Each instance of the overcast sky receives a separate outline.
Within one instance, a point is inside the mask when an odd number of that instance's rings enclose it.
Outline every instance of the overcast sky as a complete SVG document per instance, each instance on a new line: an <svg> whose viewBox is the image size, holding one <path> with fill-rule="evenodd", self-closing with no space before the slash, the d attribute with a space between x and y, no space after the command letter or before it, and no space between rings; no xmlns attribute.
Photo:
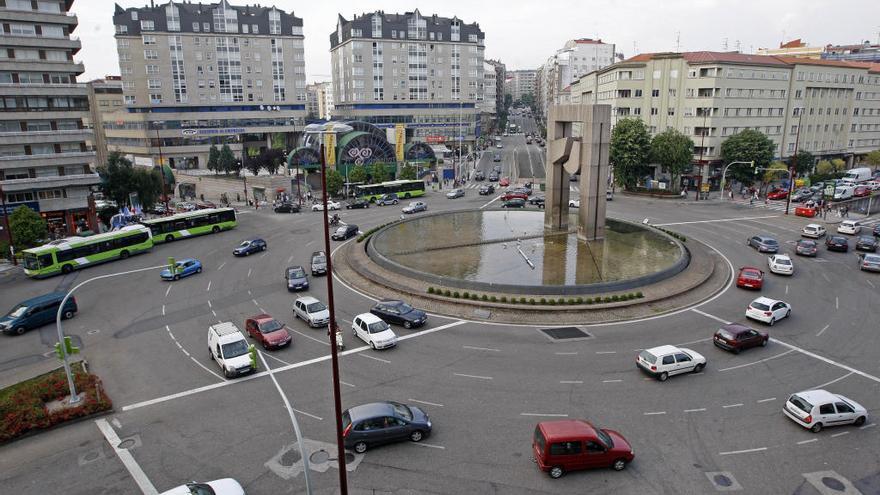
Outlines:
<svg viewBox="0 0 880 495"><path fill-rule="evenodd" d="M777 46L783 40L802 38L812 46L858 43L867 40L877 44L880 27L880 3L876 0L843 0L836 2L812 0L631 0L624 2L609 0L528 0L448 0L420 3L400 1L304 1L276 0L273 5L304 19L305 51L307 82L330 79L329 34L335 30L337 13L348 19L365 11L383 10L387 13L402 13L418 8L423 15L457 16L465 22L478 22L485 35L486 57L500 59L509 69L533 69L540 65L570 38L590 37L617 44L617 51L629 57L637 53L663 51L723 50L726 39L727 50L755 51L760 47ZM143 6L150 0L75 0L72 11L79 16L79 25L74 34L82 40L82 48L77 57L86 65L83 80L119 74L112 19L115 2L124 7ZM274 3L268 0L246 2L233 0L234 5L255 4L268 5Z"/></svg>

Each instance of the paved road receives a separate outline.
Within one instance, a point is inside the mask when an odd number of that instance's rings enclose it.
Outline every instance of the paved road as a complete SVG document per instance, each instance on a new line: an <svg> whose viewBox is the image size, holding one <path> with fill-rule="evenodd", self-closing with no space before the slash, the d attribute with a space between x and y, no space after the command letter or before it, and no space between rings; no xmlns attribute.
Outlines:
<svg viewBox="0 0 880 495"><path fill-rule="evenodd" d="M431 414L436 432L421 444L403 444L374 449L353 458L350 484L357 492L476 493L714 493L719 472L746 493L830 494L835 482L864 494L878 493L880 438L872 420L865 428L843 427L812 435L785 418L779 410L788 394L820 385L859 401L875 415L880 409L875 308L880 300L880 277L857 271L854 255L822 251L816 260L795 259L794 277L768 276L762 295L783 299L794 305L793 317L771 328L772 344L737 356L714 349L709 339L722 320L744 322L744 306L758 294L733 288L700 307L649 320L586 328L594 337L574 342L554 342L533 326L489 325L454 317L431 316L425 329L395 331L407 338L395 350L366 350L349 332L351 317L370 308L371 299L336 283L337 308L348 352L341 360L343 402L347 406L384 398L420 404ZM311 252L320 248L319 213L288 215L248 211L235 231L169 244L142 256L43 281L0 279L0 301L5 309L20 299L100 275L163 263L167 256L198 256L205 265L204 274L165 284L153 273L88 285L77 295L81 312L64 326L68 333L78 337L93 369L102 376L116 411L105 417L114 436L135 441L126 465L94 421L81 422L0 447L0 483L8 493L135 493L165 490L184 481L234 477L251 493L305 492L290 421L281 396L266 374L230 381L221 378L206 349L206 327L220 320L240 323L251 314L265 311L286 322L294 338L293 347L264 354L297 417L311 450L333 450L332 398L325 331L311 329L293 319L282 276L284 266L307 263ZM709 244L734 266L765 266L766 258L745 246L744 238L757 232L776 235L788 253L806 219L783 216L780 212L732 205L618 197L609 205L609 216L661 225ZM537 421L565 416L587 419L622 432L634 445L637 460L623 473L602 470L570 474L556 481L537 471L530 459L530 435ZM640 375L632 362L639 349L667 343L685 345L709 357L705 372L657 382ZM20 337L7 337L0 349L0 366L7 374L50 349L52 327ZM343 211L343 219L366 230L401 215L398 207ZM430 211L477 208L493 200L469 190L464 198L447 201L440 192L427 194ZM229 252L239 240L259 234L270 246L265 254L235 260ZM318 461L311 476L318 493L333 493L336 469ZM502 162L506 175L523 171L521 161L514 167L518 135L503 139ZM325 278L313 278L309 294L325 299ZM485 155L478 167L492 167Z"/></svg>

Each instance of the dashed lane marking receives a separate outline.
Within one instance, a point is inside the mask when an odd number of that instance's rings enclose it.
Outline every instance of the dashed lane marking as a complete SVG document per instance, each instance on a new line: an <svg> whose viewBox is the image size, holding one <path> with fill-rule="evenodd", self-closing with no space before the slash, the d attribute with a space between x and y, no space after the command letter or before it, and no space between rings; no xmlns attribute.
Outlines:
<svg viewBox="0 0 880 495"><path fill-rule="evenodd" d="M350 388L355 388L355 385L345 382L340 380L340 383L345 386L352 387Z"/></svg>
<svg viewBox="0 0 880 495"><path fill-rule="evenodd" d="M721 369L717 370L720 372L728 371L742 368L758 364L787 355L794 351L794 349L789 349L789 350L773 356L756 361L735 366Z"/></svg>
<svg viewBox="0 0 880 495"><path fill-rule="evenodd" d="M607 380L603 380L602 383L619 383L623 381L622 379L611 379Z"/></svg>
<svg viewBox="0 0 880 495"><path fill-rule="evenodd" d="M158 491L151 482L129 451L125 449L119 448L121 442L113 427L103 418L95 421L96 425L130 474L144 495L158 495Z"/></svg>
<svg viewBox="0 0 880 495"><path fill-rule="evenodd" d="M682 412L688 413L697 412L704 412L708 410L705 408L697 408L695 409L687 409Z"/></svg>
<svg viewBox="0 0 880 495"><path fill-rule="evenodd" d="M254 299L252 299L252 301L255 305L255 306L259 307L259 303Z"/></svg>
<svg viewBox="0 0 880 495"><path fill-rule="evenodd" d="M169 285L166 291L165 296L167 298L169 294L172 287L173 286L169 284Z"/></svg>
<svg viewBox="0 0 880 495"><path fill-rule="evenodd" d="M476 375L465 374L457 373L453 373L453 375L463 377L479 379L486 380L490 380L494 379L492 377Z"/></svg>
<svg viewBox="0 0 880 495"><path fill-rule="evenodd" d="M211 312L212 314L215 318L219 316L217 314L212 308Z"/></svg>
<svg viewBox="0 0 880 495"><path fill-rule="evenodd" d="M562 380L558 383L563 384L583 384L583 381L579 380Z"/></svg>
<svg viewBox="0 0 880 495"><path fill-rule="evenodd" d="M210 309L211 307L212 309L212 304L211 300L208 300L207 303Z"/></svg>
<svg viewBox="0 0 880 495"><path fill-rule="evenodd" d="M596 354L616 354L617 351L596 351Z"/></svg>
<svg viewBox="0 0 880 495"><path fill-rule="evenodd" d="M661 415L665 415L666 413L666 411L656 411L652 412L645 412L642 414L646 416Z"/></svg>
<svg viewBox="0 0 880 495"><path fill-rule="evenodd" d="M442 404L425 401L410 398L409 401L427 405L437 407L444 407L444 405Z"/></svg>
<svg viewBox="0 0 880 495"><path fill-rule="evenodd" d="M367 358L382 362L386 364L390 364L392 362L391 361L376 357L361 353L361 354L358 355L365 358Z"/></svg>
<svg viewBox="0 0 880 495"><path fill-rule="evenodd" d="M421 447L431 448L444 450L445 448L444 446L425 443L423 442L409 442L409 444Z"/></svg>
<svg viewBox="0 0 880 495"><path fill-rule="evenodd" d="M866 279L867 284L871 287L874 288L875 288L875 286L871 281Z"/></svg>
<svg viewBox="0 0 880 495"><path fill-rule="evenodd" d="M552 413L529 413L523 412L525 413L520 413L520 416L539 417L568 417L568 414Z"/></svg>
<svg viewBox="0 0 880 495"><path fill-rule="evenodd" d="M477 347L465 345L461 346L466 349L477 350L486 351L497 352L501 352L501 350L492 348Z"/></svg>
<svg viewBox="0 0 880 495"><path fill-rule="evenodd" d="M829 325L825 325L816 335L818 337L822 335L830 326L830 323Z"/></svg>
<svg viewBox="0 0 880 495"><path fill-rule="evenodd" d="M837 295L835 298L835 308L838 309L839 309L839 298Z"/></svg>
<svg viewBox="0 0 880 495"><path fill-rule="evenodd" d="M726 409L728 408L741 407L745 404L741 403L736 403L738 404L723 405L722 408Z"/></svg>
<svg viewBox="0 0 880 495"><path fill-rule="evenodd" d="M206 291L210 291L212 283L212 281L209 281L208 285L207 286Z"/></svg>
<svg viewBox="0 0 880 495"><path fill-rule="evenodd" d="M865 425L859 428L860 430L864 430L864 429L876 427L876 424L874 423L870 423L872 424Z"/></svg>
<svg viewBox="0 0 880 495"><path fill-rule="evenodd" d="M165 306L163 303L161 311L162 312L162 316L165 316L166 312L165 310Z"/></svg>
<svg viewBox="0 0 880 495"><path fill-rule="evenodd" d="M768 447L762 447L758 448L749 449L741 450L724 452L720 452L719 455L731 455L748 453L752 453L766 451Z"/></svg>
<svg viewBox="0 0 880 495"><path fill-rule="evenodd" d="M224 263L221 263L221 265L219 265L217 269L218 271L222 270L222 269L226 264L226 262L222 262Z"/></svg>
<svg viewBox="0 0 880 495"><path fill-rule="evenodd" d="M247 278L251 277L252 271L252 269L250 268L248 269Z"/></svg>
<svg viewBox="0 0 880 495"><path fill-rule="evenodd" d="M795 443L798 445L802 445L810 443L816 442L819 440L814 438L814 439L805 440L797 442Z"/></svg>
<svg viewBox="0 0 880 495"><path fill-rule="evenodd" d="M776 400L776 397L770 397L772 398L767 398L755 401L758 403L763 403L772 401Z"/></svg>
<svg viewBox="0 0 880 495"><path fill-rule="evenodd" d="M845 432L836 433L831 435L832 438L835 438L841 436L846 435L850 433L849 431L843 431Z"/></svg>

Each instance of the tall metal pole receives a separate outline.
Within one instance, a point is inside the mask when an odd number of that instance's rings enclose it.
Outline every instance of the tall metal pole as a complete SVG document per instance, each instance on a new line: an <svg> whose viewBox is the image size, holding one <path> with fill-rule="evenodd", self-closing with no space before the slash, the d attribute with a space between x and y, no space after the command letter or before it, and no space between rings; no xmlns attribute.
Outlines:
<svg viewBox="0 0 880 495"><path fill-rule="evenodd" d="M789 191L787 196L787 200L785 212L785 215L788 215L791 203L791 197L793 192L794 182L795 173L797 165L797 156L799 152L799 137L801 126L802 114L799 118L799 122L796 135L795 152L793 156L792 164L790 167L790 178Z"/></svg>
<svg viewBox="0 0 880 495"><path fill-rule="evenodd" d="M167 180L164 171L164 162L161 144L161 139L159 133L159 128L157 127L155 128L157 139L157 145L159 153L159 158L160 174L162 178L163 194L164 203L165 209L165 215L170 215L168 194L167 187Z"/></svg>
<svg viewBox="0 0 880 495"><path fill-rule="evenodd" d="M704 123L703 127L701 131L701 142L699 160L700 182L696 192L696 199L694 200L699 200L703 181L703 163L704 143L706 135L706 121L708 114L704 106ZM723 189L721 192L723 198Z"/></svg>
<svg viewBox="0 0 880 495"><path fill-rule="evenodd" d="M17 267L17 261L15 257L13 245L13 235L10 228L8 218L9 214L6 208L5 198L5 194L2 189L2 185L0 185L0 204L2 204L2 210L4 222L4 226L6 230L9 241L9 254L11 258L13 265Z"/></svg>
<svg viewBox="0 0 880 495"><path fill-rule="evenodd" d="M462 157L463 139L463 122L462 109L461 90L459 87L459 151L459 156L458 163L456 167L457 168L461 166ZM454 175L453 179L455 182L456 176L456 170L454 170Z"/></svg>
<svg viewBox="0 0 880 495"><path fill-rule="evenodd" d="M336 430L338 470L341 495L347 495L347 477L343 436L341 395L336 336L338 329L335 316L335 306L333 292L333 275L330 245L329 222L327 205L328 199L326 180L326 163L324 149L323 134L322 132L320 149L322 199L323 209L322 213L324 226L323 230L327 267L327 282L328 304L330 322L328 332L331 346L332 380L335 416L334 421Z"/></svg>

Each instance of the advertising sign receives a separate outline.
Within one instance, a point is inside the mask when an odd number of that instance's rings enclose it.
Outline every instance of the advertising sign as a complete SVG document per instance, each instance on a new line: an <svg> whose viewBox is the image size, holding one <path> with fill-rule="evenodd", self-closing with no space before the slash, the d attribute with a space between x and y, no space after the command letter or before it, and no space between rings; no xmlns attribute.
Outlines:
<svg viewBox="0 0 880 495"><path fill-rule="evenodd" d="M405 133L405 124L397 124L395 127L395 155L397 161L403 161L404 157Z"/></svg>
<svg viewBox="0 0 880 495"><path fill-rule="evenodd" d="M324 142L325 162L327 166L336 166L336 134L332 132L328 132L324 134Z"/></svg>

